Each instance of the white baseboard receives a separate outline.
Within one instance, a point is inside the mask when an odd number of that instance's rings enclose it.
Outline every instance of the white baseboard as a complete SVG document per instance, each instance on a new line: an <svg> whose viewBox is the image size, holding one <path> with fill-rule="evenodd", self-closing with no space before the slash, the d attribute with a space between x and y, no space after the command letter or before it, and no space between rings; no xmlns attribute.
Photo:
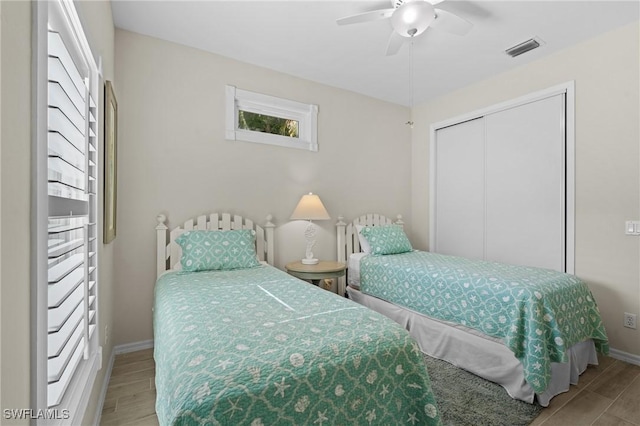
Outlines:
<svg viewBox="0 0 640 426"><path fill-rule="evenodd" d="M612 358L627 362L636 365L640 366L640 356L612 348L610 348L610 355Z"/></svg>
<svg viewBox="0 0 640 426"><path fill-rule="evenodd" d="M104 379L100 394L93 424L96 426L100 424L101 416L103 409L112 370L115 358L115 350L112 350L108 363L104 378Z"/></svg>
<svg viewBox="0 0 640 426"><path fill-rule="evenodd" d="M154 348L154 342L151 338L150 340L148 340L118 345L114 347L114 351L116 355L147 349Z"/></svg>

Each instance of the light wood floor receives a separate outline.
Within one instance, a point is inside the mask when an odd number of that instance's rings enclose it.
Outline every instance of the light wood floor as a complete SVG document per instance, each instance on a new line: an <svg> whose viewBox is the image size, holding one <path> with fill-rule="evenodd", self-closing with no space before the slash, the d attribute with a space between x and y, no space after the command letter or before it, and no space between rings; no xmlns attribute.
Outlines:
<svg viewBox="0 0 640 426"><path fill-rule="evenodd" d="M100 425L159 425L155 412L155 399L156 395L155 384L155 363L153 357L153 348L140 351L117 355L115 359L101 417Z"/></svg>
<svg viewBox="0 0 640 426"><path fill-rule="evenodd" d="M608 357L601 357L599 366L592 366L582 375L578 386L572 386L569 392L557 396L551 402L533 422L531 426L565 426L569 425L620 426L640 426L640 367ZM152 349L118 355L115 360L101 417L101 425L157 425L158 421L155 412L155 367Z"/></svg>

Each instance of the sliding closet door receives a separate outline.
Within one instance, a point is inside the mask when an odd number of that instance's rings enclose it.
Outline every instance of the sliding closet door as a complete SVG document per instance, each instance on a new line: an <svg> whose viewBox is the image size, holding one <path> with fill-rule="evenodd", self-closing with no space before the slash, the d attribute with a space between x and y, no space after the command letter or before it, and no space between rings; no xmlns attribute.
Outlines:
<svg viewBox="0 0 640 426"><path fill-rule="evenodd" d="M448 122L434 130L434 144L432 148L431 233L430 250L439 253L565 271L567 264L567 197L567 145L565 132L566 114L566 94L557 92L514 103L512 107L502 106L453 123Z"/></svg>
<svg viewBox="0 0 640 426"><path fill-rule="evenodd" d="M485 259L509 263L540 267L564 271L565 222L565 151L564 94L548 98L485 116L486 157L486 222Z"/></svg>
<svg viewBox="0 0 640 426"><path fill-rule="evenodd" d="M480 118L438 130L436 142L435 159L437 165L435 180L435 213L437 220L437 226L435 230L435 244L439 253L482 259L483 255L484 211L484 126L483 119Z"/></svg>

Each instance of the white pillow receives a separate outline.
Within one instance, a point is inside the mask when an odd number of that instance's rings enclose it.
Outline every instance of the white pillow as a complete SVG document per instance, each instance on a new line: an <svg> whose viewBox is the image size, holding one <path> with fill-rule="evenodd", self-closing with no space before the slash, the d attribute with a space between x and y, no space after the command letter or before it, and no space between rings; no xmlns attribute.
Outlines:
<svg viewBox="0 0 640 426"><path fill-rule="evenodd" d="M361 251L368 254L371 253L371 248L369 243L366 239L361 233L361 232L364 227L363 225L355 225L357 232L359 243L360 243Z"/></svg>

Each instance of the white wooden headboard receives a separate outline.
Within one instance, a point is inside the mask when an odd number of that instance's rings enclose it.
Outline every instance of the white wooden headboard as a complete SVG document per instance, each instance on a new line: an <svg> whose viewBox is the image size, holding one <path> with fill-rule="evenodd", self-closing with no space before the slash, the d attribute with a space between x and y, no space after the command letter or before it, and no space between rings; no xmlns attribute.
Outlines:
<svg viewBox="0 0 640 426"><path fill-rule="evenodd" d="M344 222L344 216L339 216L336 226L337 234L337 259L338 261L347 263L350 255L354 253L359 253L361 250L356 228L356 225L369 226L376 226L392 224L403 226L402 215L398 215L395 221L386 217L383 215L371 213L360 216L356 218L348 224ZM346 286L346 277L341 277L338 281L338 293L344 295Z"/></svg>
<svg viewBox="0 0 640 426"><path fill-rule="evenodd" d="M227 213L213 213L208 215L203 215L196 218L187 220L182 227L177 227L170 231L166 224L167 217L162 213L157 216L158 225L156 226L157 236L157 277L167 270L180 270L181 247L174 240L183 233L190 230L222 230L253 229L256 233L256 251L260 261L265 261L270 264L274 265L274 230L275 226L272 222L272 216L268 215L263 229L252 221L241 216Z"/></svg>

